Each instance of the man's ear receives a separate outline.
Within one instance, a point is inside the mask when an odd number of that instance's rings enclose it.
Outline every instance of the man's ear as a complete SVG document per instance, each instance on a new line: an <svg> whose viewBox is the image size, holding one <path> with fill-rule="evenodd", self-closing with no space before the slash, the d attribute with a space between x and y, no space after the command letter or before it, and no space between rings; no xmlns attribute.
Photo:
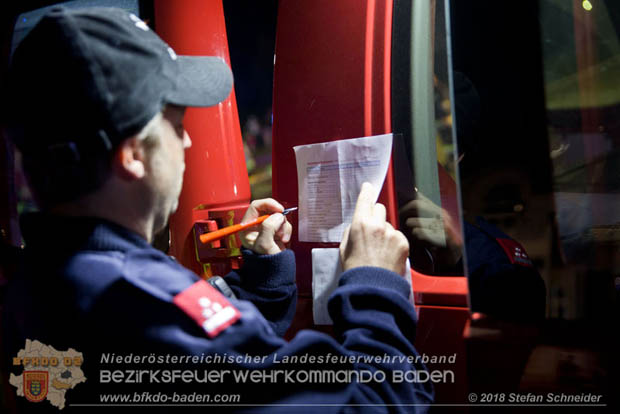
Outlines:
<svg viewBox="0 0 620 414"><path fill-rule="evenodd" d="M145 153L143 143L137 136L133 136L133 137L126 139L120 144L115 153L113 159L113 170L122 178L128 180L137 180L143 178L145 175Z"/></svg>

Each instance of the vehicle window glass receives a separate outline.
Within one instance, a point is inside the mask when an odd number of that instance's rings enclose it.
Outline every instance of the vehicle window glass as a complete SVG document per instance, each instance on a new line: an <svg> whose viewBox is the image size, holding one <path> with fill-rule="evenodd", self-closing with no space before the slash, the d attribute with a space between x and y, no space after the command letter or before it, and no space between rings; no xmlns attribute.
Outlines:
<svg viewBox="0 0 620 414"><path fill-rule="evenodd" d="M452 71L454 83L455 121L460 160L459 175L461 182L467 272L471 310L504 319L529 320L545 318L549 307L548 290L555 255L551 167L545 122L543 81L537 4L533 3L452 1L450 5Z"/></svg>
<svg viewBox="0 0 620 414"><path fill-rule="evenodd" d="M620 215L616 198L620 185L616 169L620 136L620 85L617 74L620 68L620 48L618 38L620 7L618 2L542 0L530 3L450 1L454 119L461 159L458 166L461 183L468 280L472 310L517 319L546 317L555 319L604 321L614 313L614 301L620 289L617 273ZM472 91L466 106L459 109L459 85Z"/></svg>
<svg viewBox="0 0 620 414"><path fill-rule="evenodd" d="M617 276L620 241L620 175L618 171L620 156L620 83L618 75L620 71L620 4L612 1L579 1L541 0L540 5L540 19L547 126L553 170L553 188L561 265L552 270L549 287L551 298L550 317L566 319L603 319L613 311L611 307L614 293L620 292L620 280Z"/></svg>
<svg viewBox="0 0 620 414"><path fill-rule="evenodd" d="M431 275L463 275L463 239L458 191L457 146L455 141L453 112L454 104L451 94L451 80L449 53L449 28L444 1L422 1L418 2L396 1L394 5L394 23L392 61L392 94L393 130L395 134L394 155L394 166L400 218L400 228L410 241L410 255L412 266L417 271Z"/></svg>

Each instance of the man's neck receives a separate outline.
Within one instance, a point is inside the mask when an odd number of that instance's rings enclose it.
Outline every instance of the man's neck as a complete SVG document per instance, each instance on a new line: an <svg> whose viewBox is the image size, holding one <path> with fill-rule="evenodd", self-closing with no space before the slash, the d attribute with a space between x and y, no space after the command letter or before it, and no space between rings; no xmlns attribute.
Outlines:
<svg viewBox="0 0 620 414"><path fill-rule="evenodd" d="M77 200L71 202L58 205L51 209L51 213L65 216L84 217L95 217L102 218L131 230L150 243L153 238L153 216L147 213L140 212L138 208L119 196L113 197L104 197L100 194L86 195Z"/></svg>

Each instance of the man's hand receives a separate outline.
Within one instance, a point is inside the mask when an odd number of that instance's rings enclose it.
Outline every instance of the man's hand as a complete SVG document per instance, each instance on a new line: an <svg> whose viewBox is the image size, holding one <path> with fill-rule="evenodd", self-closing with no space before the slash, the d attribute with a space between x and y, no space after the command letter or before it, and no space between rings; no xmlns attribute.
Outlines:
<svg viewBox="0 0 620 414"><path fill-rule="evenodd" d="M395 272L401 275L405 274L406 262L409 251L408 241L402 233L394 229L386 220L386 208L381 204L375 204L376 190L370 183L363 183L351 224L345 231L340 247L340 255L344 271L353 268L363 266L372 266L384 268Z"/></svg>
<svg viewBox="0 0 620 414"><path fill-rule="evenodd" d="M414 247L418 245L430 248L434 256L445 264L453 266L461 259L463 241L457 224L447 211L438 206L418 191L417 198L404 205L399 211L401 227Z"/></svg>
<svg viewBox="0 0 620 414"><path fill-rule="evenodd" d="M285 244L289 242L292 234L292 225L287 221L285 216L277 213L281 213L284 209L282 205L272 198L253 200L240 223L247 223L263 215L273 214L259 225L250 228L245 231L240 232L240 238L244 247L253 251L259 254L275 254L280 252L285 249Z"/></svg>

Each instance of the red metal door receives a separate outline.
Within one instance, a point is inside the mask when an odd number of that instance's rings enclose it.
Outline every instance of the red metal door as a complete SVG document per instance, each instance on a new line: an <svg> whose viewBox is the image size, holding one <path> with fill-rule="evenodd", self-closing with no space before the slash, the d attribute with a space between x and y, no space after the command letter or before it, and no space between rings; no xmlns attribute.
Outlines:
<svg viewBox="0 0 620 414"><path fill-rule="evenodd" d="M381 134L392 132L391 117L391 86L392 0L350 0L334 2L328 0L280 1L276 46L274 92L273 165L273 195L286 206L298 205L298 195L296 163L292 146ZM466 390L463 332L469 316L467 305L467 281L465 277L428 276L412 271L414 292L420 318L416 345L420 351L432 355L444 355L457 353L457 364L446 368L456 370L457 384L440 384L437 388L439 400L461 401ZM297 282L300 296L295 328L307 327L312 324L311 249L319 247L337 247L337 244L300 242L294 233L291 245L297 257ZM390 166L380 199L388 209L388 220L397 228L398 222L392 169Z"/></svg>

